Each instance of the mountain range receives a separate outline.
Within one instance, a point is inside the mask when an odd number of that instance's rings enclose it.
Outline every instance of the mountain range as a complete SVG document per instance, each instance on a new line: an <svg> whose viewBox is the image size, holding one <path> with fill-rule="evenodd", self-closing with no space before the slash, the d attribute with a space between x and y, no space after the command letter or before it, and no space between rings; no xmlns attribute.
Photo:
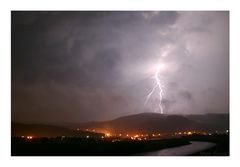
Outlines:
<svg viewBox="0 0 240 167"><path fill-rule="evenodd" d="M30 134L30 133L36 136L61 136L59 135L71 136L76 134L76 129L78 129L78 134L82 134L99 132L106 133L108 132L116 134L128 134L163 133L170 133L178 131L194 131L192 130L201 131L224 131L229 129L229 114L217 114L189 115L167 115L156 113L142 113L138 114L120 117L116 119L105 121L94 122L76 123L69 123L54 125L31 124L27 124L17 123L12 122L12 136L17 136Z"/></svg>

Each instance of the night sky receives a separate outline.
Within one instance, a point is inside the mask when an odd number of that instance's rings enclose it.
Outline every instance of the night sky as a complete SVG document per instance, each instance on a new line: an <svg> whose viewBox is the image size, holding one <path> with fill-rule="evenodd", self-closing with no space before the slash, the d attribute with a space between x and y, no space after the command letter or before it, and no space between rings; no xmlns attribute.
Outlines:
<svg viewBox="0 0 240 167"><path fill-rule="evenodd" d="M106 120L116 118L120 116L145 112L153 112L158 103L157 98L157 92L155 92L148 103L144 105L146 97L153 87L155 82L153 77L157 66L162 65L159 77L164 86L164 91L162 103L165 114L192 114L215 113L229 113L229 12L175 12L165 11L163 12L12 12L11 16L12 22L12 55L11 59L12 85L12 121L41 123L48 122L76 122Z"/></svg>

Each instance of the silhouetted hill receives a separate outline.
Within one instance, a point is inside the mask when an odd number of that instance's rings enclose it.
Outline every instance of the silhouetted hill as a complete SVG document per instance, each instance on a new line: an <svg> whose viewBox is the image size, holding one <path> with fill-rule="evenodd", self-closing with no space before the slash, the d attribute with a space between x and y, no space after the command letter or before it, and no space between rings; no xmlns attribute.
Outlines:
<svg viewBox="0 0 240 167"><path fill-rule="evenodd" d="M142 114L130 115L118 118L113 120L100 122L92 122L82 123L69 126L73 128L88 129L105 130L114 133L130 133L128 134L137 133L143 133L166 132L174 132L178 131L197 130L209 130L207 131L224 130L229 129L229 114L215 114L193 115L164 115L157 113L140 113Z"/></svg>
<svg viewBox="0 0 240 167"><path fill-rule="evenodd" d="M229 114L223 113L214 113L212 114L208 113L210 114L198 115L186 115L185 117L196 122L203 124L208 124L210 128L211 127L214 130L229 129Z"/></svg>
<svg viewBox="0 0 240 167"><path fill-rule="evenodd" d="M215 114L193 115L165 115L157 113L140 113L142 114L131 115L120 117L119 118L107 121L95 122L91 122L72 124L71 123L62 125L65 127L45 125L37 125L39 124L32 125L12 123L12 135L18 136L21 135L35 134L37 136L63 136L83 135L89 134L95 130L104 133L109 132L118 134L119 133L126 133L130 134L143 133L154 133L158 132L163 133L180 131L199 130L215 131L216 130L223 131L229 128L229 114ZM81 131L75 132L78 127ZM88 132L85 131L88 130Z"/></svg>
<svg viewBox="0 0 240 167"><path fill-rule="evenodd" d="M78 131L71 129L63 127L54 126L50 125L36 124L28 124L16 123L12 123L11 125L11 129L12 137L17 136L25 136L44 137L48 137L67 136L82 136L86 137L86 135L90 135L88 136L95 135L100 135L96 133L82 131Z"/></svg>

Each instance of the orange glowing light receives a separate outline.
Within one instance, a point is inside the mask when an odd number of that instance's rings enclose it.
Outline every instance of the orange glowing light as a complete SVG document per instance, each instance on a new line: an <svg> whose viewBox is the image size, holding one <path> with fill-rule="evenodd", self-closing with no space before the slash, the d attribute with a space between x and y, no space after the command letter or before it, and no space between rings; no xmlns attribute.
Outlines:
<svg viewBox="0 0 240 167"><path fill-rule="evenodd" d="M192 132L190 131L186 134L191 135L192 135Z"/></svg>
<svg viewBox="0 0 240 167"><path fill-rule="evenodd" d="M106 137L110 137L112 135L110 133L106 133L105 135Z"/></svg>
<svg viewBox="0 0 240 167"><path fill-rule="evenodd" d="M27 139L32 139L34 137L30 136L27 136Z"/></svg>

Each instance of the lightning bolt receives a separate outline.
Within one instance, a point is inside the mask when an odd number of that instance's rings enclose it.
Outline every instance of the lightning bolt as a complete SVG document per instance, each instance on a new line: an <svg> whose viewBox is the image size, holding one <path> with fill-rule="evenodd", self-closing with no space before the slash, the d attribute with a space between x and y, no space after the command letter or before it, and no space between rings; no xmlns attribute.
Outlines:
<svg viewBox="0 0 240 167"><path fill-rule="evenodd" d="M155 83L154 87L152 89L148 95L147 95L144 105L146 105L154 92L157 90L158 90L158 96L159 102L158 106L161 114L163 114L163 105L162 107L163 91L164 87L163 84L161 82L159 77L160 67L158 67L154 75Z"/></svg>

